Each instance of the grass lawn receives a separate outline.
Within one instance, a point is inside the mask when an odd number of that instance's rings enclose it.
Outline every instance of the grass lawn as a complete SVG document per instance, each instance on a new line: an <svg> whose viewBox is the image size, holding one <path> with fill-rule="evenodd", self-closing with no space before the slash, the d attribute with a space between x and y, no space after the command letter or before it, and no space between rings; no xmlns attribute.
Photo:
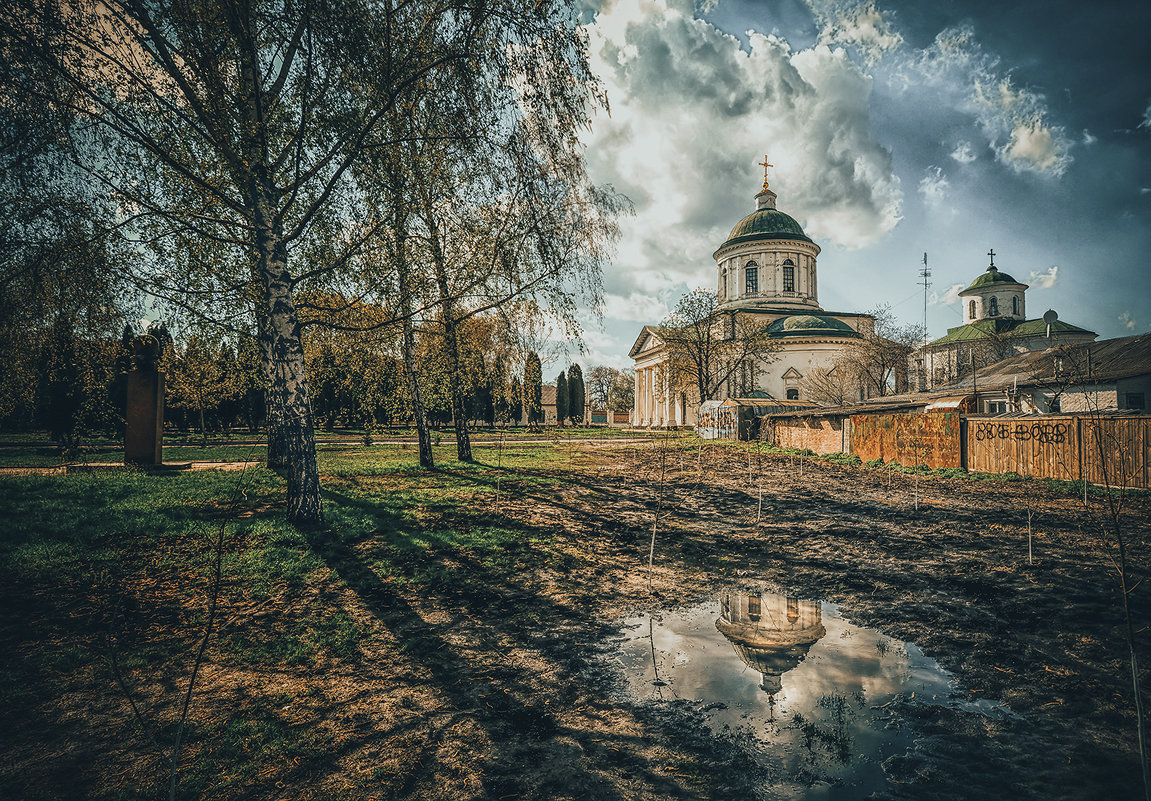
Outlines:
<svg viewBox="0 0 1151 801"><path fill-rule="evenodd" d="M137 471L3 479L0 501L0 605L6 611L0 631L0 685L11 732L14 720L39 719L59 696L83 697L99 687L90 703L116 720L115 726L80 729L67 749L77 761L85 748L117 751L128 779L120 789L102 788L106 769L83 765L78 779L54 774L37 777L0 771L0 797L57 797L83 787L81 795L104 798L155 798L165 782L162 766L142 782L132 751L150 752L144 727L128 718L127 696L115 679L118 671L131 691L151 699L142 716L161 746L172 741L177 705L205 619L216 536L224 532L222 604L212 651L213 669L306 672L352 662L371 626L340 603L338 588L349 576L338 567L353 548L380 581L407 589L479 580L471 574L445 568L443 556L456 557L487 578L512 575L526 560L548 558L546 538L493 512L498 478L503 492L550 492L569 479L563 469L584 457L548 442L518 446L476 445L474 465L454 461L454 441L436 447L437 471L419 469L415 447L320 446L326 525L321 531L303 531L287 524L279 508L284 490L282 477L261 467L235 472L151 474ZM292 699L274 694L244 699L186 730L187 767L181 778L185 798L225 794L247 785L268 765L285 760L326 761L336 749L326 730L288 725L274 712ZM262 448L215 446L207 450L187 446L166 448L166 460L261 458ZM30 732L29 743L54 742L67 723ZM292 610L272 626L258 625L260 614L271 608Z"/></svg>

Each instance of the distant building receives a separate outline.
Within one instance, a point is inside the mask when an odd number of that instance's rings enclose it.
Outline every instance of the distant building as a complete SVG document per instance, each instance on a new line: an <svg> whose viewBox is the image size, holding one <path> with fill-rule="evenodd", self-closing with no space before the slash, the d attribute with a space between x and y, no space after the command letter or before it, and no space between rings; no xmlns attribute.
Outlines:
<svg viewBox="0 0 1151 801"><path fill-rule="evenodd" d="M971 375L938 390L975 395L974 414L1073 413L1103 411L1146 411L1148 399L1151 395L1151 333L1136 336L1081 343L1020 354L977 370L973 381Z"/></svg>
<svg viewBox="0 0 1151 801"><path fill-rule="evenodd" d="M1027 320L1025 292L1029 287L996 268L992 250L990 266L959 294L963 302L964 324L950 329L946 335L929 343L917 353L917 389L925 390L955 381L970 373L972 362L978 369L1018 354L1092 341L1097 337L1096 333L1060 320L1054 311L1049 310L1040 318Z"/></svg>

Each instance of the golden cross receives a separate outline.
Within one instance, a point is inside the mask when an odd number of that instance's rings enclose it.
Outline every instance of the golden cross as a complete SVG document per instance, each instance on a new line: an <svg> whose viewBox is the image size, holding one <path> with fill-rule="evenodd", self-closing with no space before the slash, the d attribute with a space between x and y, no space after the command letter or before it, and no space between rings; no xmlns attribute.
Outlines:
<svg viewBox="0 0 1151 801"><path fill-rule="evenodd" d="M764 157L764 162L758 162L757 164L764 167L764 181L763 188L766 190L768 187L768 178L767 169L774 166L773 164L767 163L766 159L769 157L766 154Z"/></svg>

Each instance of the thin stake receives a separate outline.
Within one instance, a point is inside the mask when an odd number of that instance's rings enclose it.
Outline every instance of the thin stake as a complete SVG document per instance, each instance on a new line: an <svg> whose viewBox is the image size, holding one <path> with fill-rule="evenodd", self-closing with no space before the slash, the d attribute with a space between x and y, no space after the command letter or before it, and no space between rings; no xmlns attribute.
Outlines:
<svg viewBox="0 0 1151 801"><path fill-rule="evenodd" d="M1028 545L1029 565L1033 565L1032 546L1032 517L1033 513L1031 509L1028 509Z"/></svg>
<svg viewBox="0 0 1151 801"><path fill-rule="evenodd" d="M656 539L657 528L662 507L664 484L666 469L667 444L670 433L670 428L666 428L663 446L661 449L661 468L660 481L657 499L657 507L653 521L653 525L651 541L649 553L649 593L652 593L652 584L654 557L654 550Z"/></svg>
<svg viewBox="0 0 1151 801"><path fill-rule="evenodd" d="M759 492L759 496L757 516L757 525L761 522L762 518L763 498L763 489L760 485Z"/></svg>

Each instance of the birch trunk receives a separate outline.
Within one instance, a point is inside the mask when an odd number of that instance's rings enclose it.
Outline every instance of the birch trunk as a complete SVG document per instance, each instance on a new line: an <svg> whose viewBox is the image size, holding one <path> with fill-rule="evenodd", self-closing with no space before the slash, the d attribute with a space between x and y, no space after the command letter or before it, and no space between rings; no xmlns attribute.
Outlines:
<svg viewBox="0 0 1151 801"><path fill-rule="evenodd" d="M405 375L407 379L412 401L417 430L420 465L426 469L434 469L434 459L426 413L419 384L416 366L414 327L412 320L412 301L411 282L403 239L397 233L396 256L397 283L401 298L402 332L402 352Z"/></svg>
<svg viewBox="0 0 1151 801"><path fill-rule="evenodd" d="M313 526L322 522L322 505L312 416L298 316L291 293L292 285L282 238L271 215L266 213L267 205L258 202L256 209L256 236L257 266L263 285L261 339L261 347L268 384L268 410L269 466L282 467L287 475L287 515L290 522Z"/></svg>
<svg viewBox="0 0 1151 801"><path fill-rule="evenodd" d="M430 233L430 249L436 273L436 280L444 327L453 418L455 423L457 450L457 458L463 462L472 462L473 458L468 427L468 415L465 406L460 377L460 365L455 307L449 290L445 261L439 240L439 229L435 226L432 209L425 209Z"/></svg>

